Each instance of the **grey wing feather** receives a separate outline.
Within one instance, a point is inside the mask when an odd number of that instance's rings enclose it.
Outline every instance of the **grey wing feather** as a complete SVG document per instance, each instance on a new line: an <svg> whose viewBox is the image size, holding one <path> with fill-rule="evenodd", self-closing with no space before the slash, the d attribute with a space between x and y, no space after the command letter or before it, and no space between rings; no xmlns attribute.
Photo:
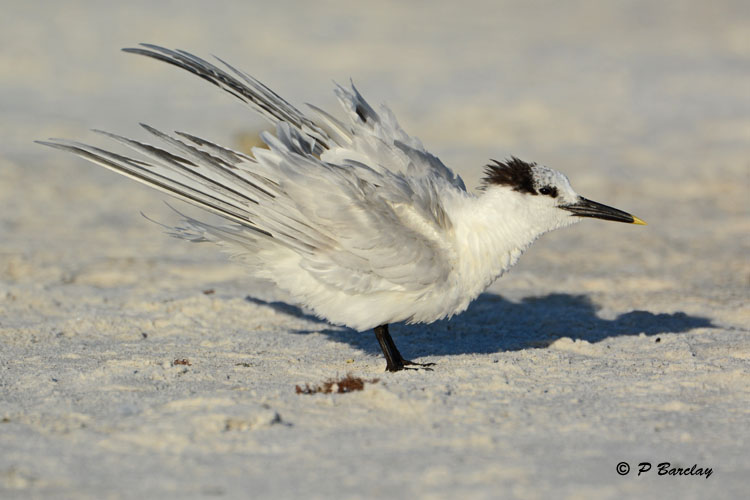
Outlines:
<svg viewBox="0 0 750 500"><path fill-rule="evenodd" d="M318 142L317 149L321 150L328 147L330 139L325 131L306 117L297 109L260 82L249 75L236 69L218 58L235 76L207 61L185 51L173 50L150 44L140 44L141 48L124 48L123 51L153 58L184 69L217 86L250 106L274 124L281 122L288 122L294 125Z"/></svg>
<svg viewBox="0 0 750 500"><path fill-rule="evenodd" d="M373 136L381 140L391 148L396 148L407 154L408 160L404 173L413 176L438 176L457 189L466 190L463 180L437 158L426 150L418 138L408 135L401 127L392 111L387 106L382 105L379 114L371 107L352 83L350 91L339 85L334 90L342 105L347 111L354 128L353 135L356 143L356 135L367 136Z"/></svg>
<svg viewBox="0 0 750 500"><path fill-rule="evenodd" d="M147 185L237 223L256 229L250 218L250 214L243 207L238 206L221 194L222 189L201 189L202 182L189 174L190 170L184 167L190 163L186 160L161 149L145 144L142 150L158 160L151 163L138 160L88 145L67 140L53 139L49 141L36 141L40 144L71 152L88 160Z"/></svg>

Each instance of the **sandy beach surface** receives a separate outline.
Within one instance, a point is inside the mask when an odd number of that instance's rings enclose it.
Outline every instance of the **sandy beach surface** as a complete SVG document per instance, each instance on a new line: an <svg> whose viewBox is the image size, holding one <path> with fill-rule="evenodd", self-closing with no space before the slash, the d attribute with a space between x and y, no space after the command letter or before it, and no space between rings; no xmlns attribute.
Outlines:
<svg viewBox="0 0 750 500"><path fill-rule="evenodd" d="M0 498L151 498L746 498L750 482L750 6L744 1L586 2L384 2L360 7L349 2L6 2L0 23ZM254 75L300 107L307 101L337 112L331 81L352 78L371 103L388 102L405 128L475 187L488 160L515 155L560 169L582 195L631 212L650 223L647 227L590 221L545 236L461 316L430 325L394 325L391 333L406 357L437 364L433 372L388 373L373 334L332 326L301 309L270 284L257 281L214 247L175 240L139 213L168 224L178 221L161 194L74 157L32 143L60 136L111 147L92 127L145 139L139 120L166 130L183 130L240 149L267 124L239 103L185 72L118 50L145 41L221 57ZM348 374L367 380L363 391L299 395L294 387L316 386ZM662 470L688 469L693 475L658 474ZM649 462L652 469L638 475L639 464Z"/></svg>

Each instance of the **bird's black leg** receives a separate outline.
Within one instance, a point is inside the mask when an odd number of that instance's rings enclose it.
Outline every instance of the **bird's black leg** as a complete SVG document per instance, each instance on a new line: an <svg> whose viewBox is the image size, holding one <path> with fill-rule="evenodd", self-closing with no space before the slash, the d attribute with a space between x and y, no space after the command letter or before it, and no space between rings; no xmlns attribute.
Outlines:
<svg viewBox="0 0 750 500"><path fill-rule="evenodd" d="M434 363L418 363L404 359L398 350L389 332L387 323L379 326L374 329L375 334L383 352L387 362L386 371L394 372L406 369L418 369L416 368L407 368L407 365L421 367L431 371L429 367L434 365Z"/></svg>

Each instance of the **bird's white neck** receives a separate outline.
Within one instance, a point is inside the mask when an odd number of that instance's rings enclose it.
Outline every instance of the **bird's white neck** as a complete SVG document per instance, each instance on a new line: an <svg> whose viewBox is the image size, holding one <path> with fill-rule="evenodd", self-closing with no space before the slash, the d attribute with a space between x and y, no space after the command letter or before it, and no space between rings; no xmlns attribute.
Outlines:
<svg viewBox="0 0 750 500"><path fill-rule="evenodd" d="M477 296L496 279L514 265L525 250L542 234L567 223L560 224L540 216L528 202L527 196L508 189L491 188L478 197L468 196L456 201L451 211L461 280L465 286L472 288L472 295Z"/></svg>

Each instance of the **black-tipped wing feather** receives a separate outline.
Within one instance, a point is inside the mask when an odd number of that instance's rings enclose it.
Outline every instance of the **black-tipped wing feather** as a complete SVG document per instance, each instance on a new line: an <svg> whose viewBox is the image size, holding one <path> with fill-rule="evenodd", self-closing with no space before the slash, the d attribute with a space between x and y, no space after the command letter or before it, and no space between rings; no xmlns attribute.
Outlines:
<svg viewBox="0 0 750 500"><path fill-rule="evenodd" d="M274 124L281 122L289 122L317 141L317 154L330 146L330 138L326 132L316 124L306 117L297 109L260 82L246 73L240 71L218 58L235 76L232 75L213 64L185 51L173 50L150 44L140 44L142 48L124 48L123 51L150 57L186 70L215 85L249 105Z"/></svg>

